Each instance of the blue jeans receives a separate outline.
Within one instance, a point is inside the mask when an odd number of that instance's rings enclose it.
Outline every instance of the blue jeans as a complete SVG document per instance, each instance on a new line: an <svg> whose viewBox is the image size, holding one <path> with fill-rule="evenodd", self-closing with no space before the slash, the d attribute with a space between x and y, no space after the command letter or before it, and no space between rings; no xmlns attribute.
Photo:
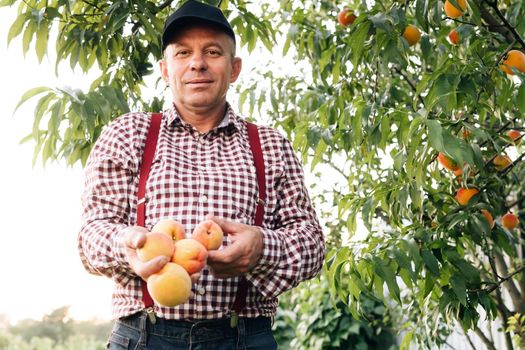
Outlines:
<svg viewBox="0 0 525 350"><path fill-rule="evenodd" d="M158 318L155 324L151 324L148 320L146 313L138 313L116 321L109 339L107 348L111 350L119 350L124 349L133 350L137 349L146 350L162 350L166 349L175 350L183 349L196 350L211 350L254 349L268 350L277 349L277 345L271 329L271 319L267 317L247 318L239 318L237 327L231 328L229 319L209 320L193 322L169 320Z"/></svg>

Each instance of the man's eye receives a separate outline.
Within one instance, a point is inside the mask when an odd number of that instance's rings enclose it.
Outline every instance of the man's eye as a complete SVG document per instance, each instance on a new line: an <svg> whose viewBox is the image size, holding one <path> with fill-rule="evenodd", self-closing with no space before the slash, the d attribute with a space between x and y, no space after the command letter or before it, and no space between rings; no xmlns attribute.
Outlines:
<svg viewBox="0 0 525 350"><path fill-rule="evenodd" d="M211 56L220 56L221 52L220 54L220 51L216 50L208 50L208 54Z"/></svg>
<svg viewBox="0 0 525 350"><path fill-rule="evenodd" d="M189 52L188 50L181 50L177 52L176 55L177 56L186 56L190 53Z"/></svg>

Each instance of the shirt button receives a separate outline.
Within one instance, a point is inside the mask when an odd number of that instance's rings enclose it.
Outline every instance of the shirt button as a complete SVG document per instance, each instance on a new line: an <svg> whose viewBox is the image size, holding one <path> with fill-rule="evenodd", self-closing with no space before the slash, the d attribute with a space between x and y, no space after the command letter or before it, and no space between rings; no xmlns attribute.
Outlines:
<svg viewBox="0 0 525 350"><path fill-rule="evenodd" d="M208 199L206 195L202 195L199 200L202 204L203 203L207 202Z"/></svg>
<svg viewBox="0 0 525 350"><path fill-rule="evenodd" d="M199 295L204 295L206 291L204 287L200 286L202 287L198 287L197 292Z"/></svg>

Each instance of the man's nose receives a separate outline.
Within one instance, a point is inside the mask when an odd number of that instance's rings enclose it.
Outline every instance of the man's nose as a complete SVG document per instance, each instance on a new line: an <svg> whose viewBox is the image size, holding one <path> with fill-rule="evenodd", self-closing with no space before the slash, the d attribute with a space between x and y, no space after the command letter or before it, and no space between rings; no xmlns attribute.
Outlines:
<svg viewBox="0 0 525 350"><path fill-rule="evenodd" d="M193 70L204 70L208 67L207 66L204 55L200 53L196 53L192 55L190 62L190 68Z"/></svg>

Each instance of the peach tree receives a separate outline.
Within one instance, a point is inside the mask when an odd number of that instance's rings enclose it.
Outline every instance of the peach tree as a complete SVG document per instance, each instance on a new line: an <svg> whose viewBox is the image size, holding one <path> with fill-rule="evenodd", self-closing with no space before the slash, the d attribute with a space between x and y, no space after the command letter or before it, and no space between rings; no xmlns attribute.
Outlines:
<svg viewBox="0 0 525 350"><path fill-rule="evenodd" d="M244 73L243 82L237 86L239 109L246 115L272 123L289 136L311 172L318 176L314 190L330 248L323 273L334 300L344 303L356 318L363 313L363 297L383 303L398 317L403 349L414 343L425 347L444 344L448 335L458 324L470 343L473 333L490 349L496 349L491 332L501 331L507 350L523 346L525 299L525 216L524 181L525 69L525 30L523 1L516 0L390 0L379 2L340 1L258 1L233 0L220 1L240 39L241 47L259 57L254 69ZM175 1L71 1L1 0L0 6L17 6L18 12L7 38L21 40L24 52L32 49L40 60L52 49L58 75L64 65L98 74L88 91L65 87L37 87L23 95L20 103L37 98L33 127L27 138L35 143L35 155L46 161L63 158L69 163L84 162L101 129L113 118L131 109L159 111L164 101L160 96L145 101L142 94L144 83L155 71L154 66L161 55L158 34ZM355 16L343 26L338 22L342 10L349 7ZM509 213L518 218L516 227L501 219Z"/></svg>

